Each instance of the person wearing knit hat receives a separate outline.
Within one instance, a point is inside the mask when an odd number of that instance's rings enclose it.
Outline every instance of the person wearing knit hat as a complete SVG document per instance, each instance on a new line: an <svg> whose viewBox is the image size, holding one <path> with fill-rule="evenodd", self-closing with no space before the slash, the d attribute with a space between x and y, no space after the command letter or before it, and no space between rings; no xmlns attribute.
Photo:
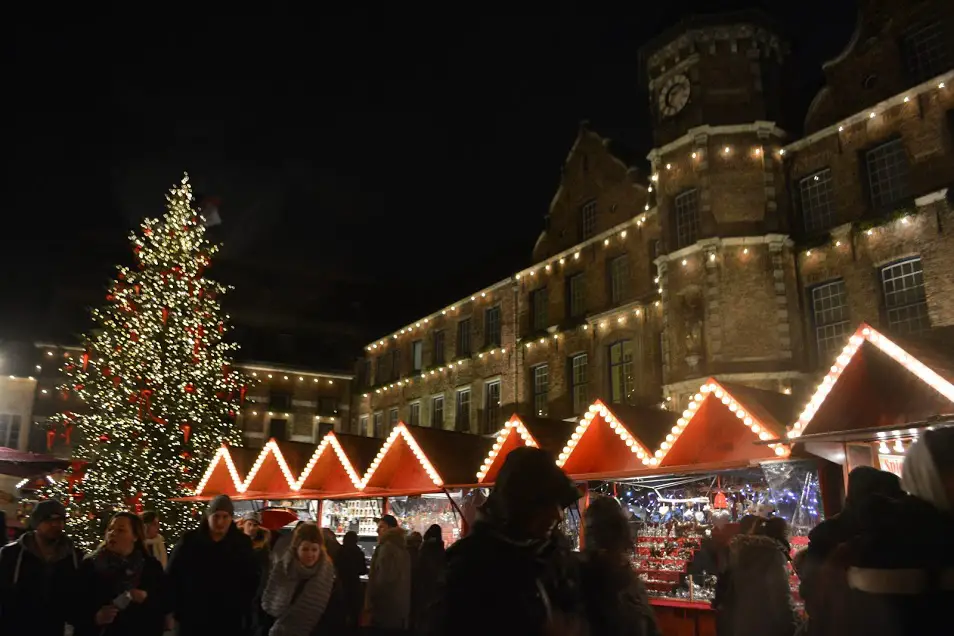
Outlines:
<svg viewBox="0 0 954 636"><path fill-rule="evenodd" d="M179 636L215 634L247 633L250 624L252 602L258 587L260 570L253 551L252 542L233 522L234 507L230 498L220 494L210 501L199 527L184 534L170 556L167 571L173 598L175 618L179 625ZM209 608L238 607L243 611L231 612L218 612Z"/></svg>
<svg viewBox="0 0 954 636"><path fill-rule="evenodd" d="M36 504L30 518L30 529L15 542L0 548L0 623L3 633L43 636L62 636L67 619L63 598L74 593L78 569L83 557L63 531L67 515L64 505L57 500L47 499Z"/></svg>
<svg viewBox="0 0 954 636"><path fill-rule="evenodd" d="M249 511L242 515L239 526L245 534L254 540L255 536L261 528L262 517L261 513L254 511Z"/></svg>

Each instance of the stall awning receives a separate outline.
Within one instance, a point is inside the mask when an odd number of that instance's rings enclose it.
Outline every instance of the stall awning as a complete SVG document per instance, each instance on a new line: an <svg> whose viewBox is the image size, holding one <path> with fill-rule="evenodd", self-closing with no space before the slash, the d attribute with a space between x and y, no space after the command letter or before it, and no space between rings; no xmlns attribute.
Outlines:
<svg viewBox="0 0 954 636"><path fill-rule="evenodd" d="M786 431L784 422L794 414L794 402L789 395L733 384L721 383L711 377L690 401L688 407L677 421L675 430L666 436L654 453L653 464L662 467L686 466L733 462L744 463L788 456L788 445L779 443L785 440ZM760 440L768 442L768 446L756 444Z"/></svg>
<svg viewBox="0 0 954 636"><path fill-rule="evenodd" d="M284 441L269 440L261 450L223 447L217 453L197 489L196 496L209 497L220 494L246 499L278 499L308 497L318 498L360 490L362 486L361 478L347 454L337 434L329 432L318 445ZM369 440L376 446L376 440Z"/></svg>
<svg viewBox="0 0 954 636"><path fill-rule="evenodd" d="M886 427L905 428L908 424L954 413L954 328L935 329L928 337L887 337L868 325L861 324L816 390L808 404L794 422L788 437L795 439L802 436Z"/></svg>
<svg viewBox="0 0 954 636"><path fill-rule="evenodd" d="M0 475L6 475L27 478L60 470L65 470L70 464L70 460L59 459L53 456L20 451L5 447L0 447Z"/></svg>
<svg viewBox="0 0 954 636"><path fill-rule="evenodd" d="M376 456L363 480L365 491L369 493L408 492L419 493L438 492L447 484L473 484L473 471L490 448L492 443L490 439L470 434L423 427L412 427L401 422L394 428Z"/></svg>
<svg viewBox="0 0 954 636"><path fill-rule="evenodd" d="M492 447L487 454L476 474L477 481L482 484L493 484L500 468L511 451L522 446L538 447L552 454L555 461L576 427L576 423L537 417L514 414L497 434Z"/></svg>
<svg viewBox="0 0 954 636"><path fill-rule="evenodd" d="M676 424L678 416L667 410L643 407L608 405L598 399L589 408L572 435L566 442L557 462L567 474L572 476L599 473L612 473L630 471L652 465L653 461L652 449Z"/></svg>

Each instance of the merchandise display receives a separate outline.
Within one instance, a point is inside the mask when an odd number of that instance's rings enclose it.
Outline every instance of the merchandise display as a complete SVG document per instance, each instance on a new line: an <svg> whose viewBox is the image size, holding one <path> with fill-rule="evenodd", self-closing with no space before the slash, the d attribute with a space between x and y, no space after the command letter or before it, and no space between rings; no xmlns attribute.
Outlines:
<svg viewBox="0 0 954 636"><path fill-rule="evenodd" d="M383 500L378 498L368 498L366 499L336 500L327 500L323 502L321 526L329 528L339 537L350 531L355 531L360 536L377 537L377 524L375 520L383 515Z"/></svg>
<svg viewBox="0 0 954 636"><path fill-rule="evenodd" d="M408 532L418 532L423 535L431 525L438 524L441 528L445 546L449 546L461 537L460 515L446 493L406 497L393 497L389 499L389 512L397 518L400 526ZM449 493L456 503L460 506L460 495L456 493Z"/></svg>

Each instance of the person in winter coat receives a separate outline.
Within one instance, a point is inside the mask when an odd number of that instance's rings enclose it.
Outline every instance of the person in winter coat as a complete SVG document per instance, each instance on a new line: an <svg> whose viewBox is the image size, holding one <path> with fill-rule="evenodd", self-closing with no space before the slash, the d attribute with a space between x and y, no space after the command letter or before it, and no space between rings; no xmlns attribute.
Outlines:
<svg viewBox="0 0 954 636"><path fill-rule="evenodd" d="M428 611L439 599L439 595L445 581L446 559L441 526L434 524L428 528L423 537L417 560L412 570L412 625L416 626L425 624Z"/></svg>
<svg viewBox="0 0 954 636"><path fill-rule="evenodd" d="M799 593L804 602L809 624L808 633L813 634L824 634L823 625L841 622L835 619L842 612L848 590L842 567L830 559L839 547L859 536L862 531L861 521L865 510L877 499L896 500L904 496L899 478L894 474L867 466L860 466L849 472L845 504L841 512L823 521L810 531L808 547L801 553L797 563L797 571L800 582Z"/></svg>
<svg viewBox="0 0 954 636"><path fill-rule="evenodd" d="M757 520L751 532L737 535L730 543L728 568L719 578L726 577L721 589L717 609L720 636L792 636L800 625L789 583L789 550L785 519L773 518L769 520Z"/></svg>
<svg viewBox="0 0 954 636"><path fill-rule="evenodd" d="M825 616L826 620L819 624L811 621L812 634L837 634L847 636L893 636L940 633L949 621L950 609L954 603L954 450L954 427L926 431L907 451L903 467L901 485L908 494L895 498L872 498L858 514L859 533L834 550L825 578L835 579L847 589L842 604Z"/></svg>
<svg viewBox="0 0 954 636"><path fill-rule="evenodd" d="M365 608L368 623L374 632L379 634L400 633L408 629L410 620L411 590L411 558L407 550L404 530L399 527L396 518L387 514L378 519L378 543L372 559L366 593Z"/></svg>
<svg viewBox="0 0 954 636"><path fill-rule="evenodd" d="M241 634L249 630L247 609L252 602L258 583L258 570L250 539L232 523L234 506L227 496L219 495L211 501L200 526L184 534L172 552L167 568L172 592L175 617L179 624L178 636L189 636L213 634ZM243 608L239 610L222 611L222 608Z"/></svg>
<svg viewBox="0 0 954 636"><path fill-rule="evenodd" d="M342 545L335 558L336 573L339 578L343 592L343 601L345 610L345 628L352 631L357 628L359 623L364 600L363 591L360 577L368 573L365 553L358 544L358 536L356 532L350 531L345 534Z"/></svg>
<svg viewBox="0 0 954 636"><path fill-rule="evenodd" d="M168 598L163 569L157 560L148 554L145 544L145 530L141 519L131 512L119 512L112 517L108 526L105 540L98 549L87 557L80 566L76 594L76 607L75 636L161 636L165 630L165 619L168 609Z"/></svg>
<svg viewBox="0 0 954 636"><path fill-rule="evenodd" d="M582 589L585 596L587 621L592 634L603 636L661 636L645 587L632 568L631 560L634 548L632 532L621 507L615 499L608 497L599 497L592 500L584 515L586 543L582 557Z"/></svg>
<svg viewBox="0 0 954 636"><path fill-rule="evenodd" d="M267 630L260 630L260 636L309 636L318 624L327 607L335 579L334 567L325 550L321 530L313 523L299 524L294 533L290 549L274 563L262 599L262 608L271 620Z"/></svg>
<svg viewBox="0 0 954 636"><path fill-rule="evenodd" d="M270 532L260 526L260 518L254 518L250 521L250 515L260 516L258 512L246 514L244 518L245 522L242 529L245 534L251 538L253 551L259 582L250 608L250 633L257 633L266 620L261 609L261 599L268 580L269 574L272 566Z"/></svg>
<svg viewBox="0 0 954 636"><path fill-rule="evenodd" d="M154 511L147 511L142 513L141 517L145 530L145 546L148 554L157 560L164 569L166 567L168 560L167 550L165 545L164 538L160 533L160 522L158 514Z"/></svg>
<svg viewBox="0 0 954 636"><path fill-rule="evenodd" d="M83 556L64 533L66 510L60 502L55 500L42 500L35 506L30 519L31 530L25 533L15 542L0 548L0 632L13 635L20 634L35 636L63 636L66 622L72 622L72 601L76 586L77 573Z"/></svg>
<svg viewBox="0 0 954 636"><path fill-rule="evenodd" d="M338 568L338 564L341 547L333 531L328 528L322 528L321 531L326 553L335 568L335 581L329 601L316 630L318 634L339 635L345 633L347 621L347 608L345 598L344 585Z"/></svg>
<svg viewBox="0 0 954 636"><path fill-rule="evenodd" d="M562 519L564 508L574 505L581 495L570 480L555 464L554 458L540 448L522 447L511 452L500 469L493 492L480 510L470 533L447 550L446 583L440 606L430 612L430 619L438 622L435 632L445 636L484 636L487 632L486 622L475 619L475 600L484 597L490 589L496 598L507 599L508 611L506 618L494 624L494 636L566 636L582 633L583 602L579 578L568 549L552 540L552 533Z"/></svg>

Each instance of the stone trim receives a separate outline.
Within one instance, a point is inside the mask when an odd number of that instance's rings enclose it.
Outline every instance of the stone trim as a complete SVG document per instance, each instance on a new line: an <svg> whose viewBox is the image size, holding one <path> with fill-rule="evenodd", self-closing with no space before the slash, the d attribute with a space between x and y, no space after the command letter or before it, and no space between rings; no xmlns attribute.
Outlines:
<svg viewBox="0 0 954 636"><path fill-rule="evenodd" d="M707 249L711 246L716 248L734 246L750 246L771 244L777 242L782 244L786 247L794 247L794 242L789 235L772 233L761 236L729 237L723 238L716 237L699 240L694 244L655 258L654 263L658 266L663 262L678 260Z"/></svg>
<svg viewBox="0 0 954 636"><path fill-rule="evenodd" d="M798 371L778 371L776 372L764 372L716 374L715 378L720 381L735 382L742 384L753 381L764 380L802 380L810 378L810 374ZM696 391L710 375L704 375L699 377L663 385L663 391L665 395L690 391Z"/></svg>
<svg viewBox="0 0 954 636"><path fill-rule="evenodd" d="M774 137L781 139L787 136L786 132L777 126L775 122L767 121L757 121L747 124L714 126L706 125L690 128L682 136L663 146L651 150L647 156L653 167L653 171L656 172L656 165L663 155L677 150L684 146L695 142L696 138L703 135L707 138L712 136L746 134L755 134L761 139L767 139Z"/></svg>
<svg viewBox="0 0 954 636"><path fill-rule="evenodd" d="M946 200L948 188L944 188L922 196L915 199L915 205L920 208L933 204L937 202Z"/></svg>

